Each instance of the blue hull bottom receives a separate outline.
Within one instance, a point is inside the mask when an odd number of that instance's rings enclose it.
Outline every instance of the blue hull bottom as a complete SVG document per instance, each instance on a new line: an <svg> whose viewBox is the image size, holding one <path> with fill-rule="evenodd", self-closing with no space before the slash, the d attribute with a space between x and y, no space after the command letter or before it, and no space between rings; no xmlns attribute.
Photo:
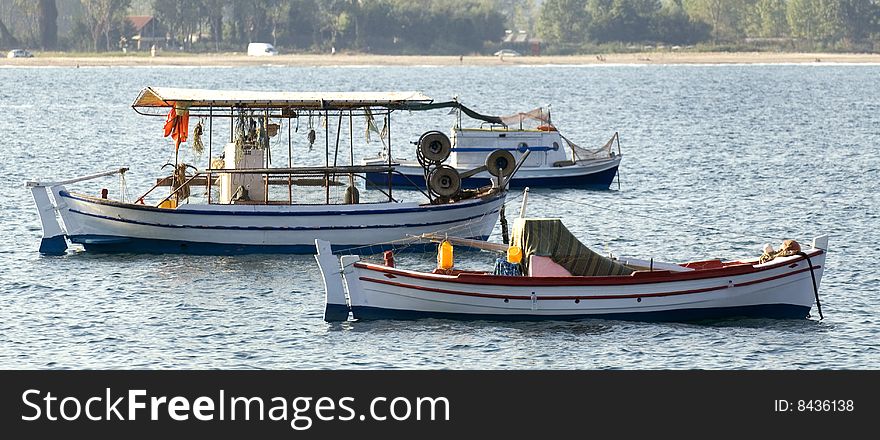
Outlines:
<svg viewBox="0 0 880 440"><path fill-rule="evenodd" d="M126 238L91 235L70 237L70 242L83 245L88 252L109 253L127 253L160 254L168 253L202 255L280 254L291 254L314 255L316 251L315 245L249 245L208 243L154 239ZM341 254L352 254L367 255L379 253L389 250L394 250L400 252L422 252L436 249L436 244L428 243L423 244L401 245L382 244L370 245L342 245L332 244L332 250ZM471 237L478 240L485 240L489 237Z"/></svg>
<svg viewBox="0 0 880 440"><path fill-rule="evenodd" d="M611 314L569 315L497 315L426 312L403 310L397 310L373 307L357 306L352 308L353 316L359 320L408 320L429 318L446 319L502 321L576 320L595 319L658 322L681 322L741 318L800 319L806 318L809 314L810 307L785 304L766 304L749 306L674 310L655 312L642 312Z"/></svg>
<svg viewBox="0 0 880 440"><path fill-rule="evenodd" d="M596 173L579 176L536 178L513 178L510 183L511 188L520 188L528 187L535 188L583 188L608 190L617 173L618 167L614 167L607 170ZM402 188L411 187L425 188L425 181L423 176L407 176L394 173L391 178L392 186ZM388 188L388 173L366 173L366 179L370 184L367 188L375 186L382 188ZM479 188L490 184L489 179L472 177L462 180L462 187L468 189Z"/></svg>
<svg viewBox="0 0 880 440"><path fill-rule="evenodd" d="M62 255L66 253L67 247L67 243L65 238L63 235L59 235L48 238L43 238L40 243L39 252L48 255Z"/></svg>

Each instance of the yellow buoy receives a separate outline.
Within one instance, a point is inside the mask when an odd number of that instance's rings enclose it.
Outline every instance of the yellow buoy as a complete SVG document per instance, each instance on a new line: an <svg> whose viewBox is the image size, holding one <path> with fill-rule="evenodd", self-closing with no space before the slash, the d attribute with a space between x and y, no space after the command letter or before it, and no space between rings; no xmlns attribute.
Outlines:
<svg viewBox="0 0 880 440"><path fill-rule="evenodd" d="M438 246L438 267L441 269L451 269L454 263L453 260L453 248L452 244L445 240Z"/></svg>
<svg viewBox="0 0 880 440"><path fill-rule="evenodd" d="M522 254L522 250L520 247L513 245L508 248L507 253L507 261L510 263L517 264L521 263L523 255Z"/></svg>

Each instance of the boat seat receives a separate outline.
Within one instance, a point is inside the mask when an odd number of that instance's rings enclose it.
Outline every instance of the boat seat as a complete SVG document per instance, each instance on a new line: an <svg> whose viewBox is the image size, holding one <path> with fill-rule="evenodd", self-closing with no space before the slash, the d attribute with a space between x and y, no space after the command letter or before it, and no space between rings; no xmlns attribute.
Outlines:
<svg viewBox="0 0 880 440"><path fill-rule="evenodd" d="M553 261L550 257L534 255L529 256L529 276L534 277L569 277L573 275L564 267Z"/></svg>

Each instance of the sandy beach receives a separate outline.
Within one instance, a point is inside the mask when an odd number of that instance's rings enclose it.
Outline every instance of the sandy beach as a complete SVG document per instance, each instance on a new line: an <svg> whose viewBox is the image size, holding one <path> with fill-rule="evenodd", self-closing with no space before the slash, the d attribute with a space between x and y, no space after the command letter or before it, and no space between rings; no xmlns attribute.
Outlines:
<svg viewBox="0 0 880 440"><path fill-rule="evenodd" d="M734 64L829 63L880 63L880 54L820 53L740 52L658 52L595 55L497 57L493 56L413 56L358 54L289 54L270 57L252 57L239 53L199 54L161 53L153 58L146 53L102 55L71 55L55 53L43 54L38 53L32 58L0 59L0 66L54 66L58 67L123 66L238 66L261 65L292 66L358 66L362 65L379 66L436 65L440 66L463 65L491 66L542 65L631 64Z"/></svg>

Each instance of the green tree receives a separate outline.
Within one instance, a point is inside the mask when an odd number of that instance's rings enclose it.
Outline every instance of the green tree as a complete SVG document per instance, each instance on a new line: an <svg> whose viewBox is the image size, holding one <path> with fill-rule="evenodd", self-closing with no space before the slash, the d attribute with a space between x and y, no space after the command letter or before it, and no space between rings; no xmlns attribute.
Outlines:
<svg viewBox="0 0 880 440"><path fill-rule="evenodd" d="M672 44L693 44L707 40L711 37L711 28L708 23L693 18L686 13L682 5L681 0L666 2L661 11L653 17L652 29L653 39Z"/></svg>
<svg viewBox="0 0 880 440"><path fill-rule="evenodd" d="M181 44L186 50L191 50L192 47L193 35L203 20L205 9L205 3L201 0L153 0L153 12L157 19L167 27L169 32L177 44Z"/></svg>
<svg viewBox="0 0 880 440"><path fill-rule="evenodd" d="M299 48L315 48L319 43L319 35L320 27L318 23L317 10L318 12L317 0L292 0L289 5L286 27L287 43Z"/></svg>
<svg viewBox="0 0 880 440"><path fill-rule="evenodd" d="M545 0L542 4L538 21L538 30L540 34L549 44L579 44L585 42L588 36L587 30L592 20L587 10L587 0Z"/></svg>
<svg viewBox="0 0 880 440"><path fill-rule="evenodd" d="M787 0L755 0L753 5L750 5L744 13L744 20L746 23L746 34L749 36L768 38L783 37L789 35L790 31L786 14Z"/></svg>
<svg viewBox="0 0 880 440"><path fill-rule="evenodd" d="M98 51L100 38L104 35L105 41L105 50L110 50L110 33L114 26L120 25L124 19L125 13L129 5L131 0L80 0L82 5L83 15L82 20L89 30L93 41L93 50Z"/></svg>
<svg viewBox="0 0 880 440"><path fill-rule="evenodd" d="M841 0L839 3L839 18L841 21L843 36L849 42L859 42L865 40L874 32L880 31L880 2L873 0Z"/></svg>
<svg viewBox="0 0 880 440"><path fill-rule="evenodd" d="M743 23L744 14L752 0L683 0L682 5L690 16L705 21L711 25L713 37L716 43L720 40L734 40L744 35Z"/></svg>
<svg viewBox="0 0 880 440"><path fill-rule="evenodd" d="M843 34L843 24L841 20L841 12L840 3L836 0L789 0L787 11L788 22L793 36L813 41L832 42L840 38Z"/></svg>
<svg viewBox="0 0 880 440"><path fill-rule="evenodd" d="M39 37L40 45L44 50L53 49L57 46L58 36L58 30L57 23L58 11L56 5L55 0L39 0L37 8L38 12Z"/></svg>
<svg viewBox="0 0 880 440"><path fill-rule="evenodd" d="M661 8L660 0L589 0L587 4L587 12L591 19L591 25L589 29L589 34L592 40L599 42L621 41L626 42L644 41L653 39L652 23Z"/></svg>

